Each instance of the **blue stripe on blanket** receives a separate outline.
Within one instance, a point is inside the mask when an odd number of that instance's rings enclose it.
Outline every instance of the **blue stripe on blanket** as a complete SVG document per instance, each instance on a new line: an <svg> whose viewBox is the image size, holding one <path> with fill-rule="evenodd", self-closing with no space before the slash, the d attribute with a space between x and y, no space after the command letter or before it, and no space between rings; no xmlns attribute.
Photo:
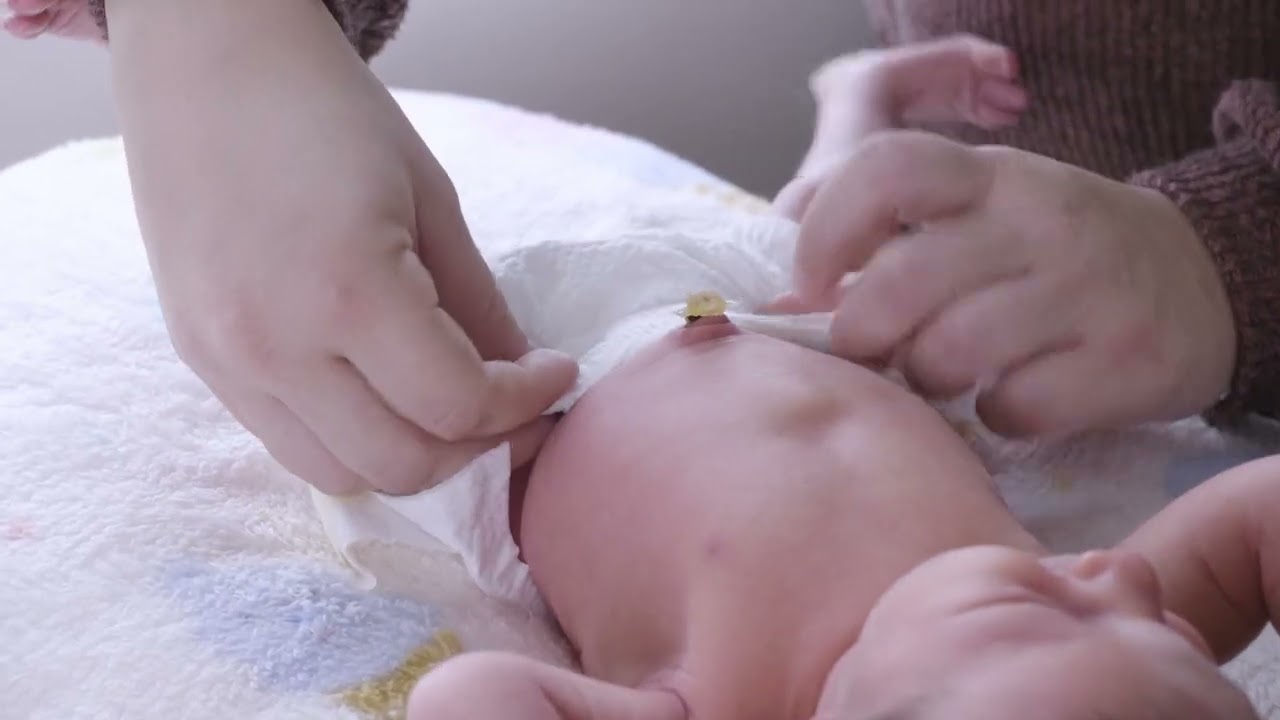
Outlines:
<svg viewBox="0 0 1280 720"><path fill-rule="evenodd" d="M333 693L392 671L410 654L432 639L439 628L431 608L408 600L351 590L342 578L320 565L303 560L259 560L220 565L188 561L169 567L163 581L191 619L198 640L251 670L259 683L273 690Z"/></svg>

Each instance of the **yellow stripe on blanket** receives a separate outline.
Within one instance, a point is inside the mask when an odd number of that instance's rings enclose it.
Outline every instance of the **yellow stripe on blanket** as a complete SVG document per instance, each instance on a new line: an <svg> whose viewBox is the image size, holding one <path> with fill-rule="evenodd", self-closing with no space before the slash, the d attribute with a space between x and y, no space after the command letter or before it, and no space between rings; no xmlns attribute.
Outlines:
<svg viewBox="0 0 1280 720"><path fill-rule="evenodd" d="M395 669L383 677L366 682L343 693L342 700L350 708L376 720L403 720L408 696L419 679L439 664L462 652L462 645L457 636L449 631L440 631L425 645L412 653Z"/></svg>

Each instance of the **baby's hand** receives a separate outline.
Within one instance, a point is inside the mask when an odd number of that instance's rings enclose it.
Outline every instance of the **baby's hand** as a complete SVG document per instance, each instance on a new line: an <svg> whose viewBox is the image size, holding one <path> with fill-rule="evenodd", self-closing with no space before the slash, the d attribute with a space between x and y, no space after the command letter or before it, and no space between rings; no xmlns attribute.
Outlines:
<svg viewBox="0 0 1280 720"><path fill-rule="evenodd" d="M813 140L796 178L779 193L774 204L779 212L797 221L801 219L814 195L831 173L868 135L917 123L940 122L965 122L990 130L1013 125L1027 106L1027 94L1017 81L1017 62L1012 50L969 34L883 50L865 51L836 58L815 71L809 82L817 104L817 120Z"/></svg>
<svg viewBox="0 0 1280 720"><path fill-rule="evenodd" d="M75 39L102 42L102 33L89 11L87 0L5 0L8 17L3 22L4 30L18 39L30 39L47 34Z"/></svg>

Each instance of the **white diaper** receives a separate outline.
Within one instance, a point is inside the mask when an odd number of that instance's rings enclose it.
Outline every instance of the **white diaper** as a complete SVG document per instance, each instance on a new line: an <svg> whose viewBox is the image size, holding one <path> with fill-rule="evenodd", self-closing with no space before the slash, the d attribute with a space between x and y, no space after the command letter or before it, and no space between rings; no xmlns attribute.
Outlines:
<svg viewBox="0 0 1280 720"><path fill-rule="evenodd" d="M731 302L730 317L744 330L768 334L825 351L829 346L830 315L761 316L750 312L786 289L796 226L778 218L720 212L712 223L705 215L673 213L666 217L637 217L633 231L609 239L547 240L491 260L498 283L521 324L534 344L563 351L580 360L578 383L549 412L566 410L595 382L639 350L685 322L678 314L689 293L713 289ZM314 501L329 539L356 569L365 587L372 587L394 570L361 563L356 550L365 543L391 543L431 555L432 562L447 556L462 564L483 592L538 614L545 611L509 531L510 453L505 444L485 454L444 483L412 497L390 497L372 492L338 499L313 491Z"/></svg>

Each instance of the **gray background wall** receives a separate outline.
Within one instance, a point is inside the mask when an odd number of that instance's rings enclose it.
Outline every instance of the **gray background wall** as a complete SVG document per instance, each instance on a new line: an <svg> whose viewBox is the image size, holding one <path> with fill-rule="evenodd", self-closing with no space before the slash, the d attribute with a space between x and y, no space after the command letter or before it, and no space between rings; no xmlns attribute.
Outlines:
<svg viewBox="0 0 1280 720"><path fill-rule="evenodd" d="M645 137L757 192L773 193L796 165L808 139L812 110L805 82L809 71L824 59L863 45L868 37L858 0L415 0L400 36L373 66L390 85L482 96ZM23 43L4 36L0 42L0 167L70 139L114 133L106 51L54 38Z"/></svg>

